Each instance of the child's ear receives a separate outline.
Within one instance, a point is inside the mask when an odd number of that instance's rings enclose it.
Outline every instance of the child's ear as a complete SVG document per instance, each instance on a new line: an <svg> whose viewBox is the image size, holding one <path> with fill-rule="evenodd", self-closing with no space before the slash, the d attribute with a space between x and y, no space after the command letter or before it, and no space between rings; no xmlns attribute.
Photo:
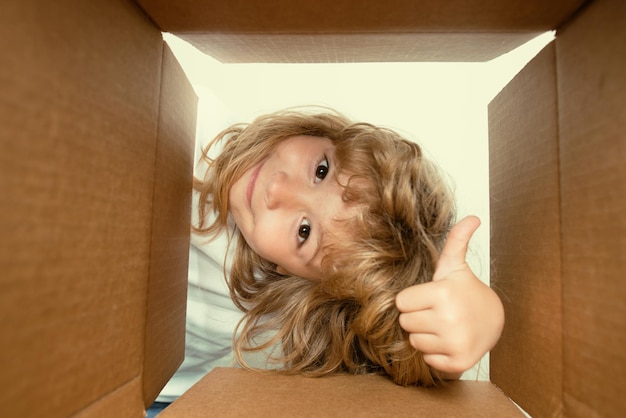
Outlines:
<svg viewBox="0 0 626 418"><path fill-rule="evenodd" d="M286 276L291 275L288 271L280 266L277 265L276 267L276 271L278 274Z"/></svg>

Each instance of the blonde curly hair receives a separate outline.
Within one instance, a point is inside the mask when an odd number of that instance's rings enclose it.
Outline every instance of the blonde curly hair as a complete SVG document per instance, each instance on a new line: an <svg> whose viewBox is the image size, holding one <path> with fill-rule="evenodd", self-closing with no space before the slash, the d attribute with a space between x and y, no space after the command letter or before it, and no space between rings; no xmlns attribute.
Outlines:
<svg viewBox="0 0 626 418"><path fill-rule="evenodd" d="M275 266L252 251L235 227L233 232L238 238L228 283L232 299L245 313L234 339L235 356L241 365L248 368L246 353L263 352L277 345L280 349L270 355L269 360L279 365L278 371L316 376L340 372L386 374L399 385L432 385L441 381L441 374L426 364L421 353L410 345L408 335L399 325L399 313L395 306L395 296L404 288L432 280L437 259L455 217L454 202L448 185L434 164L427 160L417 144L403 138L394 131L364 123L356 123L331 110L315 111L291 109L263 116L248 124L235 125L222 132L205 148L202 159L209 165L204 179L195 179L194 186L200 197L199 214L200 224L193 227L196 232L212 236L229 229L228 194L231 186L243 173L267 156L280 141L295 136L311 136L329 138L336 148L336 171L341 175L344 203L363 207L355 217L342 221L342 227L324 242L322 263L323 277L318 281L278 274ZM223 149L217 158L210 158L207 153L217 143L222 143ZM206 221L212 212L215 216L212 222Z"/></svg>

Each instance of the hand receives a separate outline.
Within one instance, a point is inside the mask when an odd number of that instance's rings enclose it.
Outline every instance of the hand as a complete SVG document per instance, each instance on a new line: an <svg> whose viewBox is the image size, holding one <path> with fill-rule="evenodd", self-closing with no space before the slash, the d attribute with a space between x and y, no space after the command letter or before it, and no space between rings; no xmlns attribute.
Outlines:
<svg viewBox="0 0 626 418"><path fill-rule="evenodd" d="M401 327L408 332L411 345L423 353L425 362L448 377L458 378L462 372L470 368L479 361L481 357L498 342L504 323L504 313L501 301L493 290L480 281L473 273L466 262L466 256L469 240L480 224L480 220L476 217L471 216L463 219L452 228L438 261L432 282L416 285L403 290L396 296L396 306L401 313L399 319Z"/></svg>

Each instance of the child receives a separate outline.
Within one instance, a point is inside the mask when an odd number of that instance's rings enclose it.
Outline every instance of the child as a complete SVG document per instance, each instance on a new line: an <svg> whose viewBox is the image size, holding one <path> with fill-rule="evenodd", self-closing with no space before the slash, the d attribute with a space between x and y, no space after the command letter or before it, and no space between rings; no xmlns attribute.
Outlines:
<svg viewBox="0 0 626 418"><path fill-rule="evenodd" d="M495 293L475 277L465 262L466 246L479 221L471 216L452 228L455 215L453 198L436 167L423 157L420 147L389 130L362 123L354 123L332 111L317 113L289 110L260 117L248 125L236 125L222 132L205 150L203 158L208 167L205 177L194 182L200 200L197 232L213 238L224 231L237 242L227 283L234 303L244 312L234 344L235 356L241 365L248 368L247 353L265 352L276 346L269 358L282 372L317 376L337 372L386 374L400 385L432 385L444 379L459 377L497 342L503 325L503 309ZM218 145L224 146L217 158L209 158L209 151Z"/></svg>

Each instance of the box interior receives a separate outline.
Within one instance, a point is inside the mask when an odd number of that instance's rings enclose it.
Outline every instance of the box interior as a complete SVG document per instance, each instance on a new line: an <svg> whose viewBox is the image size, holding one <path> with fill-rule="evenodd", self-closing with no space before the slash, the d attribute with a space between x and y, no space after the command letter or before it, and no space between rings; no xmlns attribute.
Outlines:
<svg viewBox="0 0 626 418"><path fill-rule="evenodd" d="M585 0L562 0L547 2L539 0L517 1L485 0L451 0L442 5L438 0L392 0L384 3L323 0L299 2L297 7L287 0L275 0L261 4L253 0L239 0L236 5L225 2L210 2L199 0L183 0L173 5L166 0L140 0L139 2L164 32L171 32L196 45L199 49L223 62L274 62L291 63L314 62L347 62L486 61L511 50L541 33L557 28L570 17L573 12L583 4Z"/></svg>
<svg viewBox="0 0 626 418"><path fill-rule="evenodd" d="M489 416L489 411L496 412L500 416L514 417L523 415L515 405L489 382L451 381L446 387L435 390L416 387L400 387L384 377L371 375L338 375L321 378L310 378L299 376L264 375L233 368L216 368L160 414L162 418L183 417L196 418L205 417L208 411L217 416L224 416L252 414L259 416L366 416L370 417L403 416ZM237 408L233 408L233 396L236 396ZM207 402L207 393L212 398Z"/></svg>
<svg viewBox="0 0 626 418"><path fill-rule="evenodd" d="M189 198L195 118L195 95L162 39L161 33L134 2L101 0L92 2L66 1L58 3L8 1L1 5L0 18L3 64L0 68L1 100L0 209L2 297L0 395L6 416L71 416L141 416L184 356L184 320L186 263L189 228Z"/></svg>

